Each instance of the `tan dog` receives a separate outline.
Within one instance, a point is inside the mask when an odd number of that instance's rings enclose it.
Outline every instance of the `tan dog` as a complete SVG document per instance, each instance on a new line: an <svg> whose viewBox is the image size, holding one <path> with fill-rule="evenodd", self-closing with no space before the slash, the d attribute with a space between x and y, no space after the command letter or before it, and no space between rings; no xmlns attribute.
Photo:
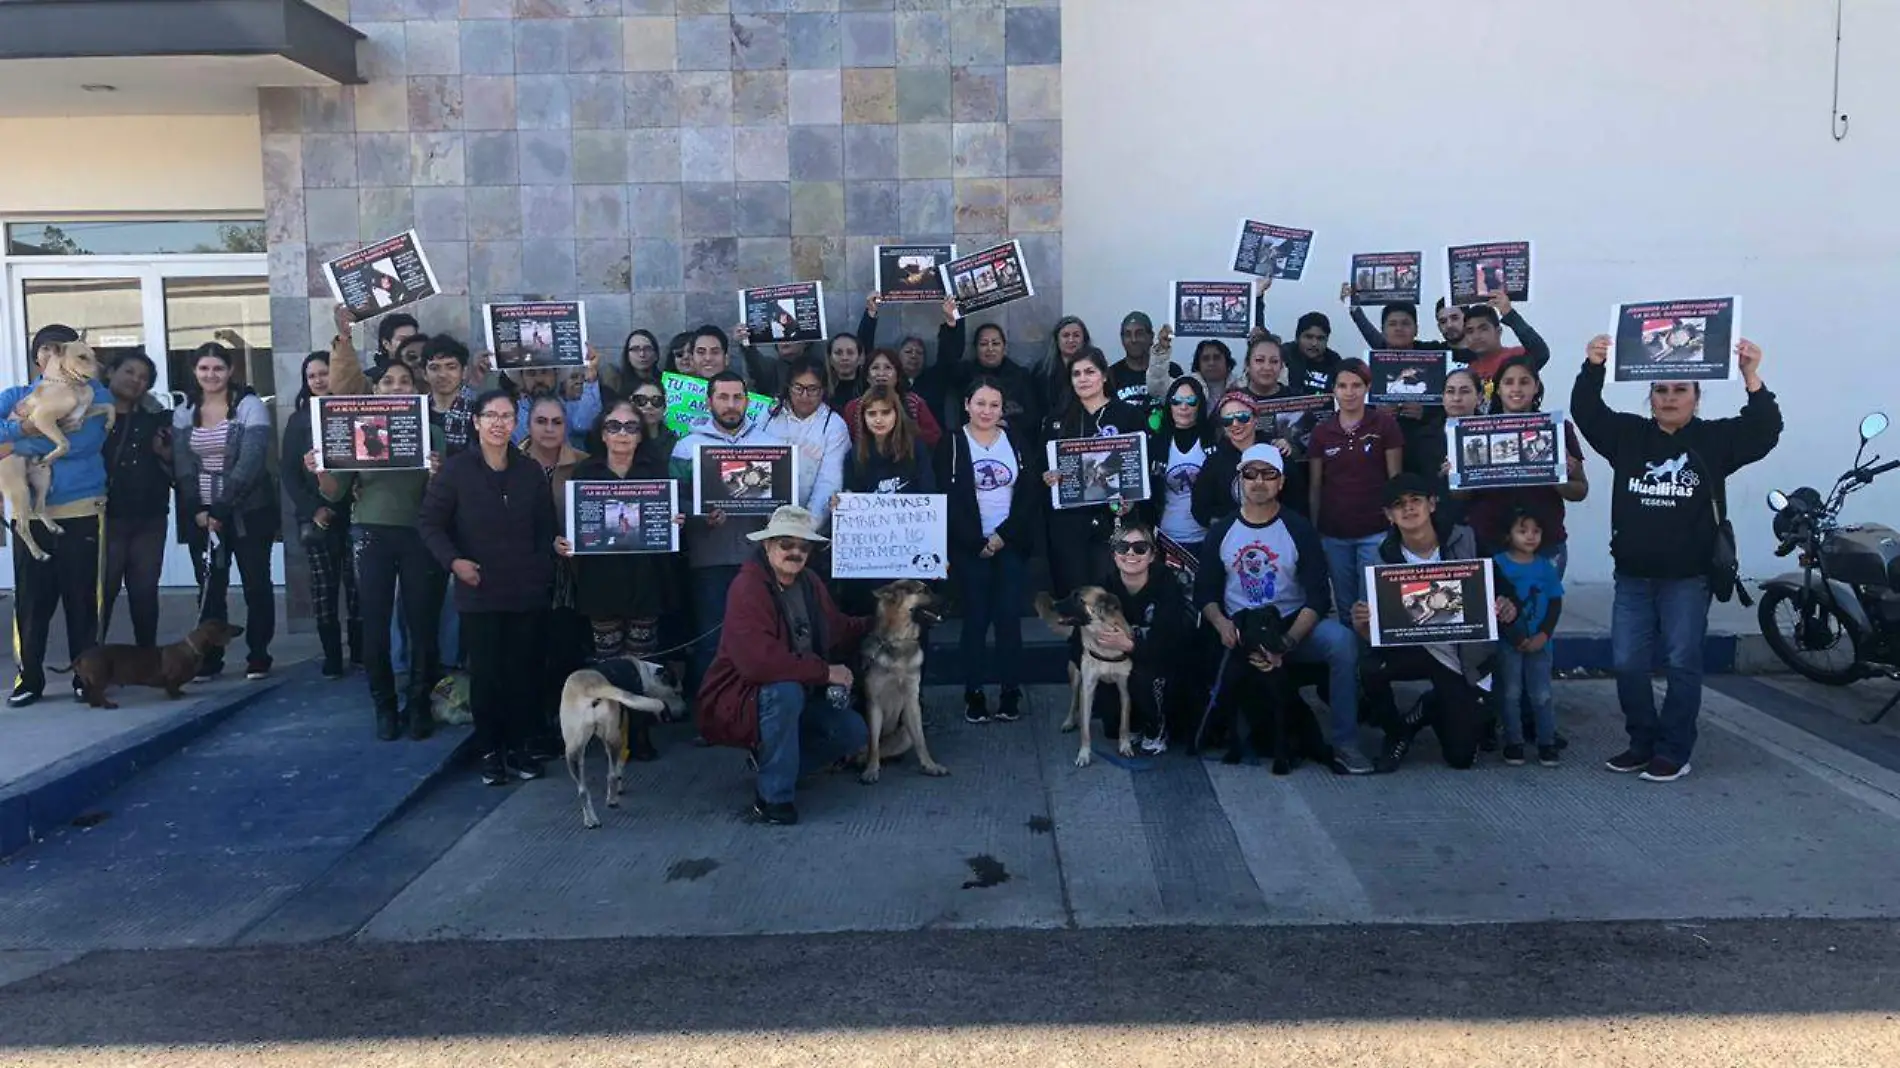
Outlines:
<svg viewBox="0 0 1900 1068"><path fill-rule="evenodd" d="M658 665L636 660L614 665L616 675L623 666L634 669L626 677L638 679L642 694L614 685L600 670L584 669L573 672L565 682L560 703L560 722L564 742L565 762L580 796L584 827L591 829L601 827L586 784L584 758L589 742L597 736L606 748L609 765L605 804L614 809L623 790L628 713L679 716L685 705L667 669Z"/></svg>
<svg viewBox="0 0 1900 1068"><path fill-rule="evenodd" d="M91 707L114 709L120 707L105 698L106 687L135 685L163 688L168 698L182 697L182 686L196 677L208 650L225 647L231 640L243 634L243 628L215 621L198 624L182 641L157 648L147 648L122 644L97 645L74 660L72 669Z"/></svg>
<svg viewBox="0 0 1900 1068"><path fill-rule="evenodd" d="M13 453L0 460L0 497L4 497L14 528L37 561L49 558L32 536L31 523L36 520L55 533L61 533L61 526L43 514L46 495L50 488L52 463L69 452L68 434L76 432L96 407L106 411L110 430L113 408L109 405L93 405L93 383L100 369L92 349L82 341L62 345L58 353L49 360L36 387L18 402L10 418L29 419L55 446L46 456L32 460Z"/></svg>
<svg viewBox="0 0 1900 1068"><path fill-rule="evenodd" d="M1092 762L1091 732L1093 699L1099 682L1111 682L1119 693L1121 708L1117 750L1126 757L1135 755L1131 728L1131 702L1129 682L1133 664L1130 654L1114 652L1100 643L1104 632L1114 630L1131 633L1117 598L1100 587L1084 585L1059 602L1053 602L1047 593L1037 594L1036 611L1059 634L1066 636L1073 630L1079 630L1082 648L1081 664L1069 666L1071 697L1069 714L1061 730L1080 729L1079 749L1074 762L1077 768L1086 767Z"/></svg>
<svg viewBox="0 0 1900 1068"><path fill-rule="evenodd" d="M863 641L862 670L870 743L860 781L868 785L879 781L881 760L896 757L915 747L922 773L932 776L949 775L949 770L931 758L925 741L920 696L923 660L922 627L940 621L938 599L923 582L905 578L878 588L871 632Z"/></svg>

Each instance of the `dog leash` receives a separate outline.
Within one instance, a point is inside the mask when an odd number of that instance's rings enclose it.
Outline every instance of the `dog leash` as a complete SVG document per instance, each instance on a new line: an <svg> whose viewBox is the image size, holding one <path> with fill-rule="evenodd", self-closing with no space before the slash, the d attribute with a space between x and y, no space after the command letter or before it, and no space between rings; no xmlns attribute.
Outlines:
<svg viewBox="0 0 1900 1068"><path fill-rule="evenodd" d="M1221 687L1224 681L1226 665L1233 650L1224 646L1213 684L1210 688L1210 695L1191 743L1191 749L1196 752L1200 751L1206 728L1221 695Z"/></svg>
<svg viewBox="0 0 1900 1068"><path fill-rule="evenodd" d="M722 629L724 623L720 623L696 637L673 647L642 655L641 659L655 660L669 654L690 648L706 638L716 633Z"/></svg>

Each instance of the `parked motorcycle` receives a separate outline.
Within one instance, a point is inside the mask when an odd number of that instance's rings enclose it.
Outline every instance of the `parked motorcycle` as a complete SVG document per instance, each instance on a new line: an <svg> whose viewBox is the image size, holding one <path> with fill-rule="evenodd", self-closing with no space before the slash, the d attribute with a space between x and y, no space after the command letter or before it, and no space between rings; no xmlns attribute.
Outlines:
<svg viewBox="0 0 1900 1068"><path fill-rule="evenodd" d="M1764 582L1758 614L1762 634L1775 654L1797 673L1822 684L1845 685L1877 675L1900 681L1900 531L1878 524L1841 525L1837 519L1846 499L1881 475L1900 468L1900 459L1883 463L1878 455L1862 460L1868 444L1889 427L1889 418L1877 411L1864 417L1859 426L1860 445L1852 468L1841 476L1826 499L1812 487L1768 493L1779 557L1797 552L1801 569ZM1876 723L1900 702L1900 691L1864 723Z"/></svg>

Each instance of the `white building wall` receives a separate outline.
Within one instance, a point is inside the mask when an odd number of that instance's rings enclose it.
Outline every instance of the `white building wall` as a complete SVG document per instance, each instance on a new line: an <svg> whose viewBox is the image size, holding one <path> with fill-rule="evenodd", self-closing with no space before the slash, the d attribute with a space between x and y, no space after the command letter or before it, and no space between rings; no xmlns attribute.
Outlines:
<svg viewBox="0 0 1900 1068"><path fill-rule="evenodd" d="M0 216L41 216L80 213L149 213L163 215L219 212L263 213L262 145L256 114L235 115L165 115L23 118L0 118L0 143L8 146L0 177Z"/></svg>
<svg viewBox="0 0 1900 1068"><path fill-rule="evenodd" d="M1900 274L1900 5L1848 0L1839 83L1851 130L1839 144L1830 135L1835 5L1823 2L1655 0L1456 5L1399 0L1176 0L1166 3L1093 0L1063 6L1065 310L1082 315L1104 339L1131 307L1163 316L1169 278L1228 277L1236 226L1242 215L1317 231L1304 281L1274 286L1268 325L1285 333L1306 309L1330 314L1336 350L1358 356L1364 348L1336 296L1351 253L1425 248L1429 302L1444 291L1433 271L1447 243L1530 238L1537 244L1532 300L1521 309L1553 347L1549 389L1564 405L1586 339L1605 330L1618 300L1742 294L1744 332L1767 351L1762 375L1781 401L1788 425L1776 454L1730 481L1746 573L1778 572L1762 497L1769 487L1831 482L1852 456L1857 417L1878 406L1900 419L1900 356L1885 342ZM1592 499L1570 508L1571 575L1592 581L1609 577L1607 466L1591 453ZM1900 525L1900 475L1858 496L1847 515ZM1732 415L1743 397L1739 381L1706 390L1704 415ZM1633 411L1644 401L1639 386L1613 386L1611 405ZM1900 456L1900 431L1892 431L1883 451Z"/></svg>

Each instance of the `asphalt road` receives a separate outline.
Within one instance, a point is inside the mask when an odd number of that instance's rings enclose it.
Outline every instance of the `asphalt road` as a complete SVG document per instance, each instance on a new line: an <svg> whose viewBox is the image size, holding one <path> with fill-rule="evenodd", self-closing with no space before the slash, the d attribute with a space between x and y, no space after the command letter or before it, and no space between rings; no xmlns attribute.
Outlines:
<svg viewBox="0 0 1900 1068"><path fill-rule="evenodd" d="M1592 924L1414 928L1264 928L953 932L791 937L511 943L327 944L252 949L98 954L0 989L0 1065L592 1065L745 1066L844 1063L950 1066L1069 1065L1448 1065L1870 1066L1900 1064L1900 924L1794 921L1696 925Z"/></svg>

